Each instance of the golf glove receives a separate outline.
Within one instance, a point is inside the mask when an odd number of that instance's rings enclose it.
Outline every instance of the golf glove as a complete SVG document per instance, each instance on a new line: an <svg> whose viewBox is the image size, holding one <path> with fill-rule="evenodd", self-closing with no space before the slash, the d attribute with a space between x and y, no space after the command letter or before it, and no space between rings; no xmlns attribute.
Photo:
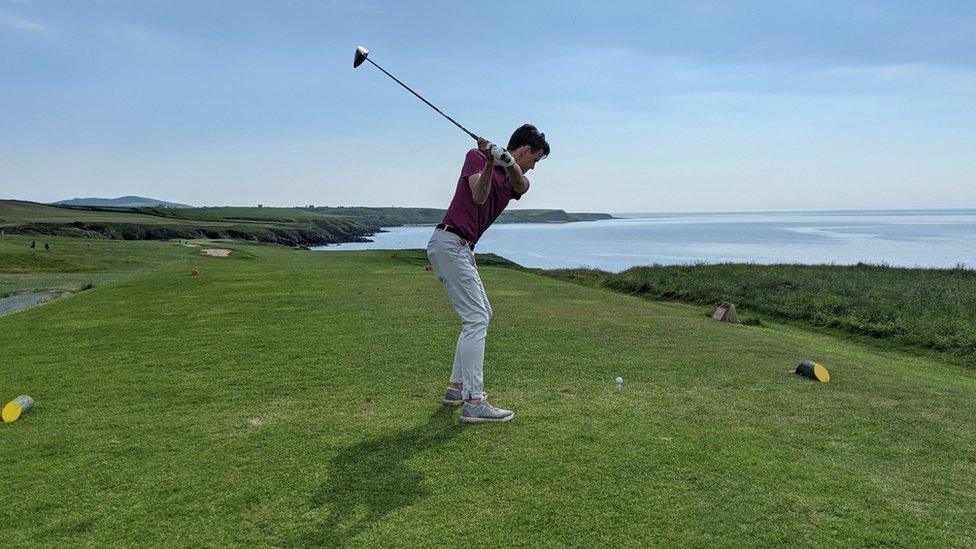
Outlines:
<svg viewBox="0 0 976 549"><path fill-rule="evenodd" d="M495 160L501 165L505 167L511 167L515 162L511 155L503 148L493 143L490 148L490 152Z"/></svg>

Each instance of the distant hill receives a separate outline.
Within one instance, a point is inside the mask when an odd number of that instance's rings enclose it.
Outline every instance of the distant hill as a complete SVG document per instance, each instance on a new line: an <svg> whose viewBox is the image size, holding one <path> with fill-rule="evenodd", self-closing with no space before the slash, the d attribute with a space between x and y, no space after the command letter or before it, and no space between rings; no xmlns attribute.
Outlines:
<svg viewBox="0 0 976 549"><path fill-rule="evenodd" d="M68 205L69 200L55 205L0 199L0 231L11 234L38 234L134 240L191 239L198 238L251 240L295 246L301 246L364 241L384 228L408 225L435 225L443 219L445 211L431 208L295 207L289 208L267 207L210 207L206 208L182 207L125 207L119 205L130 199L148 200L135 197L125 197L109 201L111 206L85 205ZM498 222L515 223L559 223L613 218L608 214L592 213L568 213L562 210L547 210L536 209L505 212Z"/></svg>
<svg viewBox="0 0 976 549"><path fill-rule="evenodd" d="M54 202L53 205L77 206L118 207L130 208L149 207L193 208L193 206L137 196L125 196L113 199L99 198L76 198L69 200Z"/></svg>

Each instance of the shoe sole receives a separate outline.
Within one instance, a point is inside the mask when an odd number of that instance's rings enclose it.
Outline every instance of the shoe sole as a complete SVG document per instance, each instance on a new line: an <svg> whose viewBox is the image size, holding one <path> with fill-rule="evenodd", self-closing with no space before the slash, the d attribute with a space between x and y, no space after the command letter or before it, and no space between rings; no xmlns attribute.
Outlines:
<svg viewBox="0 0 976 549"><path fill-rule="evenodd" d="M462 404L464 399L460 400L454 400L444 399L442 402L443 405L448 406L457 406Z"/></svg>
<svg viewBox="0 0 976 549"><path fill-rule="evenodd" d="M515 417L514 413L510 415L499 419L483 418L469 417L461 415L460 422L469 424L488 423L495 423L506 422L511 420Z"/></svg>

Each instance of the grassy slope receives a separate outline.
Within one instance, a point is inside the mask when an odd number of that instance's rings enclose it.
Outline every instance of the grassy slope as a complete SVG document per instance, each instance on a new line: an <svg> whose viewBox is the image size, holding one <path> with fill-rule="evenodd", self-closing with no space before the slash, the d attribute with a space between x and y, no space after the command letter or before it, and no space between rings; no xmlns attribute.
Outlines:
<svg viewBox="0 0 976 549"><path fill-rule="evenodd" d="M443 218L444 210L425 208L267 208L245 207L171 208L67 208L20 201L0 200L0 229L9 233L95 237L134 240L150 240L200 238L231 238L292 245L311 245L358 241L384 227L412 224L436 224ZM513 210L502 215L499 222L568 222L611 218L606 214L568 214L561 210Z"/></svg>
<svg viewBox="0 0 976 549"><path fill-rule="evenodd" d="M923 359L878 351L778 324L761 328L713 323L700 307L648 301L578 286L511 269L482 267L496 313L488 343L487 383L495 401L518 411L512 424L461 428L453 410L439 406L458 328L443 291L419 254L402 252L307 252L234 244L254 257L183 258L150 273L0 319L0 349L5 350L0 395L33 394L39 406L19 423L0 427L3 450L0 484L16 503L0 507L0 526L6 544L257 544L458 545L475 540L488 546L524 543L591 545L768 545L776 543L858 545L976 544L976 520L970 510L976 494L976 397L976 382L970 372ZM807 357L829 365L833 380L824 386L787 373ZM615 374L627 379L619 396L611 387Z"/></svg>
<svg viewBox="0 0 976 549"><path fill-rule="evenodd" d="M361 220L311 213L307 215L296 214L286 219L252 218L215 215L201 215L194 217L195 209L157 208L133 209L104 209L56 207L21 201L0 200L0 229L13 233L34 234L41 238L48 235L81 236L133 240L153 240L198 237L202 234L214 238L233 238L296 245L343 242L355 240L372 231ZM282 208L289 212L302 211Z"/></svg>
<svg viewBox="0 0 976 549"><path fill-rule="evenodd" d="M173 261L198 254L200 248L189 248L168 242L145 242L137 244L114 240L88 240L65 237L8 235L0 238L0 298L13 294L31 291L53 290L74 292L89 285L99 286L139 275ZM52 246L48 251L44 249L45 242ZM32 242L36 242L36 248L29 248Z"/></svg>
<svg viewBox="0 0 976 549"><path fill-rule="evenodd" d="M431 208L414 208L328 207L300 208L256 207L204 207L206 208L156 209L157 213L171 218L218 221L231 221L284 222L290 223L303 222L325 219L350 219L372 227L387 227L414 224L437 224L443 219L446 210ZM562 210L532 209L514 209L504 212L498 220L503 223L554 222L582 221L611 218L610 214L590 213L568 213Z"/></svg>
<svg viewBox="0 0 976 549"><path fill-rule="evenodd" d="M31 222L44 223L70 223L74 221L97 222L146 223L160 223L159 219L153 216L130 212L122 212L103 210L94 210L51 206L37 203L11 200L0 200L0 225L11 223Z"/></svg>
<svg viewBox="0 0 976 549"><path fill-rule="evenodd" d="M713 265L635 267L617 274L585 269L542 271L552 277L655 299L667 299L714 305L723 302L734 302L740 311L830 328L873 338L909 348L934 350L949 358L976 366L976 321L971 313L976 309L976 271L968 269L911 269L859 264L854 266L719 264Z"/></svg>

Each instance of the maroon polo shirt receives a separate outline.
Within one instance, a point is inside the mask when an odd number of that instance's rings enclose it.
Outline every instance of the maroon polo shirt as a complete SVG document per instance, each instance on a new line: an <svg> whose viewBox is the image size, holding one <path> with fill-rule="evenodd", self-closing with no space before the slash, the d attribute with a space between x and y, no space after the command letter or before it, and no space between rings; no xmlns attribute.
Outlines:
<svg viewBox="0 0 976 549"><path fill-rule="evenodd" d="M504 168L496 165L492 174L492 185L487 201L481 205L475 204L470 186L467 179L472 175L481 173L488 160L476 149L471 149L467 153L456 188L455 194L442 222L462 231L470 242L476 243L488 228L504 210L512 199L518 200L522 196L513 190L513 183L507 178Z"/></svg>

